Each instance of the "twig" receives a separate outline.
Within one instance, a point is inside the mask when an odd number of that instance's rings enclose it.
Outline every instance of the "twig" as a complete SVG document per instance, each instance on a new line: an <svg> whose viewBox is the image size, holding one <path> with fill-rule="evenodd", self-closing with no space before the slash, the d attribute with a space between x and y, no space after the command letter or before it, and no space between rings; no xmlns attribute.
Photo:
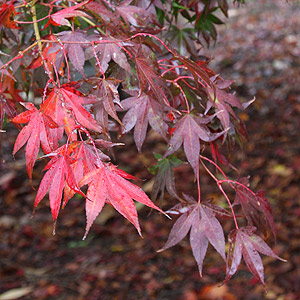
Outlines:
<svg viewBox="0 0 300 300"><path fill-rule="evenodd" d="M38 47L39 51L39 54L42 60L44 67L45 70L50 79L54 80L52 72L49 69L46 60L42 52L43 50L42 43L40 35L38 26L36 12L36 8L34 4L31 9L32 17L34 24L33 22L34 31Z"/></svg>

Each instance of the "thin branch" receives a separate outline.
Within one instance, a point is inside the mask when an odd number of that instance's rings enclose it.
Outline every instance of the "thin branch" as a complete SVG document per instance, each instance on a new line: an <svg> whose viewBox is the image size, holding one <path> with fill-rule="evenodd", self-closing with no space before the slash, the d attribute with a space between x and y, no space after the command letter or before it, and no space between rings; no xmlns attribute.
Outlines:
<svg viewBox="0 0 300 300"><path fill-rule="evenodd" d="M211 172L203 162L201 158L205 158L204 156L200 155L200 159L202 164L205 169L209 174L216 182L220 191L221 191L227 201L228 204L232 213L236 229L239 229L236 216L231 203L227 195L223 189L222 185L221 187L222 181L218 180ZM210 160L208 159L207 159L208 161Z"/></svg>
<svg viewBox="0 0 300 300"><path fill-rule="evenodd" d="M18 59L19 59L23 58L24 54L33 48L37 45L37 41L35 42L22 51L19 52L17 56L14 57L6 63L1 66L0 69L0 70L5 69L14 61Z"/></svg>
<svg viewBox="0 0 300 300"><path fill-rule="evenodd" d="M33 5L31 9L32 17L34 24L33 23L34 31L35 35L39 51L39 54L41 58L46 72L49 77L50 78L54 80L52 72L49 69L45 58L42 52L43 50L41 39L37 22L36 9L35 5Z"/></svg>
<svg viewBox="0 0 300 300"><path fill-rule="evenodd" d="M197 181L198 197L198 203L202 202L201 201L201 196L200 181L200 177L199 164L199 160L198 158L197 165L197 170L198 168L197 177Z"/></svg>

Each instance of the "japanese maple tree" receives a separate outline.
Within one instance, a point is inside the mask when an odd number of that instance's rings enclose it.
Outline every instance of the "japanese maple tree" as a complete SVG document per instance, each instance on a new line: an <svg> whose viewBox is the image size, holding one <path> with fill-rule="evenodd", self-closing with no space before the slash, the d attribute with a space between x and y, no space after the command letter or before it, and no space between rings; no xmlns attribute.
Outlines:
<svg viewBox="0 0 300 300"><path fill-rule="evenodd" d="M84 239L106 203L112 206L141 232L134 200L143 204L165 215L179 215L161 252L177 244L189 233L192 251L202 276L203 261L210 243L226 263L225 283L234 275L243 257L247 267L260 282L264 284L263 266L259 253L280 259L259 235L272 233L275 239L276 233L270 205L262 190L256 193L249 189L247 178L229 179L218 164L231 166L229 160L219 149L233 144L236 139L241 141L248 137L243 123L236 111L245 109L251 102L242 103L230 89L232 81L226 80L209 68L209 60L199 55L202 47L206 47L217 38L216 25L224 23L219 16L228 17L228 0L199 1L187 0L142 0L44 1L9 0L0 2L1 55L0 60L1 79L0 86L0 114L1 138L6 138L5 125L11 121L20 131L14 145L13 156L25 146L27 172L31 181L36 159L48 160L39 186L36 192L34 208L49 194L50 206L55 223L61 210L77 193L85 200L87 224ZM106 150L122 145L125 152L127 147L116 139L132 133L138 153L143 151L143 145L151 130L155 131L165 143L165 151L154 155L158 162L149 169L155 176L151 200L141 188L129 181L138 179L112 164ZM198 199L177 192L174 171L182 162L178 157L178 153L185 158L193 173ZM225 201L222 207L205 198L201 193L200 171L205 171L216 183ZM162 203L166 191L178 204L165 213L156 201L159 195ZM234 227L228 236L229 250L226 255L226 236L219 220L224 218L232 221ZM223 187L225 183L235 194L235 198L230 199ZM32 102L27 96L31 92L36 96Z"/></svg>

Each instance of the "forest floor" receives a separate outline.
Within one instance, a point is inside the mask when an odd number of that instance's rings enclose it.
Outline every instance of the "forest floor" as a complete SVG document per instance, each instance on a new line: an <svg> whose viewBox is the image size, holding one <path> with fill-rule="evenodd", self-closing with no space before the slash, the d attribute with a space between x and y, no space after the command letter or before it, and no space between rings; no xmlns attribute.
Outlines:
<svg viewBox="0 0 300 300"><path fill-rule="evenodd" d="M132 226L108 207L101 214L93 226L86 240L82 241L85 225L84 206L80 198L72 200L60 214L55 236L52 235L52 220L47 201L43 201L31 219L32 210L35 194L25 172L24 154L18 154L13 162L11 151L18 130L13 130L2 142L0 180L0 299L4 300L2 293L10 291L13 296L8 299L103 300L149 299L168 300L202 300L206 299L221 300L255 300L259 299L294 300L300 299L300 129L300 5L295 1L251 1L247 6L231 9L229 22L220 30L217 46L204 53L214 58L211 66L225 78L235 80L235 89L244 102L256 96L256 102L239 116L246 122L249 136L244 152L236 147L232 163L240 169L241 176L251 176L251 186L255 191L264 190L272 205L278 236L275 251L289 262L285 263L267 257L263 257L267 293L248 271L243 262L238 272L228 284L218 287L224 278L225 264L210 246L204 264L204 275L201 279L187 239L172 248L161 253L157 253L166 240L173 222L144 208L139 211L141 227L144 239L140 238ZM136 150L133 146L131 152L118 153L121 163L131 162L129 172L141 178L150 178L149 173L137 159ZM197 193L194 185L187 185L182 176L193 176L183 167L176 170L176 178L182 192ZM212 187L213 181L202 192L212 197L218 202L221 198ZM35 170L32 186L38 185L42 168L42 163ZM151 148L141 158L147 165L152 152ZM231 228L231 224L224 223L227 233ZM151 185L145 185L147 191Z"/></svg>

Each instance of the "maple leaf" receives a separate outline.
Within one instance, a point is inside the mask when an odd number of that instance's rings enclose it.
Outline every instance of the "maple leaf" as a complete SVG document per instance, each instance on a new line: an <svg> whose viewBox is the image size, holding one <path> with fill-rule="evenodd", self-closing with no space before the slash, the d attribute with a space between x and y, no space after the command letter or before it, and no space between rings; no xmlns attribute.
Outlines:
<svg viewBox="0 0 300 300"><path fill-rule="evenodd" d="M1 29L3 25L4 27L14 29L21 29L17 25L13 20L13 17L18 14L15 10L13 3L13 0L11 0L10 4L5 3L1 4L0 11L0 29Z"/></svg>
<svg viewBox="0 0 300 300"><path fill-rule="evenodd" d="M195 202L190 196L187 206L180 205L175 207L175 211L183 212L174 224L172 228L167 241L163 248L159 250L159 252L167 249L179 243L188 233L190 230L190 242L193 254L198 265L200 275L202 278L202 269L203 261L207 251L208 243L209 241L225 261L226 260L225 253L225 240L223 230L221 225L215 216L215 212L216 208L212 209L208 206L204 204ZM171 213L174 211L174 208L167 212Z"/></svg>
<svg viewBox="0 0 300 300"><path fill-rule="evenodd" d="M173 25L171 25L166 35L166 38L174 47L175 45L181 55L186 56L190 54L194 56L193 57L197 58L198 56L197 51L194 40L195 40L195 32L194 34L195 29L193 28L183 28Z"/></svg>
<svg viewBox="0 0 300 300"><path fill-rule="evenodd" d="M103 133L107 135L108 138L109 136L109 128L110 130L108 115L104 107L104 103L101 101L96 102L93 107L95 112L95 117L98 123L99 123L103 130Z"/></svg>
<svg viewBox="0 0 300 300"><path fill-rule="evenodd" d="M7 99L3 93L0 93L0 128L2 128L5 116L5 113L9 119L10 119L17 115L17 111L15 107L15 103L14 103L8 99Z"/></svg>
<svg viewBox="0 0 300 300"><path fill-rule="evenodd" d="M225 0L218 0L218 4L223 13L227 18L228 16L228 7L229 9L228 2Z"/></svg>
<svg viewBox="0 0 300 300"><path fill-rule="evenodd" d="M165 188L171 196L175 198L180 199L180 198L177 194L175 187L175 181L173 168L178 167L183 162L181 160L173 156L167 158L163 158L162 155L155 153L154 156L158 160L157 165L151 167L150 172L156 175L155 178L152 190L151 197L154 202L157 198L159 192L160 194L160 202L161 204L164 196Z"/></svg>
<svg viewBox="0 0 300 300"><path fill-rule="evenodd" d="M74 93L73 91L67 88L60 88L60 92L64 101L67 106L67 109L71 111L78 123L87 128L96 132L100 132L103 130L102 129L94 118L91 113L86 110L83 106L83 105L88 104L92 104L96 102L96 98L92 97L84 97L79 94Z"/></svg>
<svg viewBox="0 0 300 300"><path fill-rule="evenodd" d="M15 89L15 81L9 76L5 76L5 78L2 84L0 94L0 128L2 128L4 120L6 115L8 119L11 119L17 115L18 113L16 109L16 104L17 102L21 102L23 100L18 93L20 92L19 90ZM0 66L2 65L0 60ZM18 126L16 123L14 125Z"/></svg>
<svg viewBox="0 0 300 300"><path fill-rule="evenodd" d="M81 181L83 177L98 166L98 158L95 152L93 147L86 142L80 141L75 141L69 145L69 149L72 149L71 154L71 162L70 166L72 170L77 184ZM67 184L65 184L64 193L63 207L65 207L68 201L73 197L76 192ZM109 157L99 150L97 150L99 158L103 161L109 161L110 159Z"/></svg>
<svg viewBox="0 0 300 300"><path fill-rule="evenodd" d="M76 125L75 120L70 116L70 112L66 109L65 105L59 92L59 90L55 89L50 92L48 96L45 100L41 105L41 110L45 112L48 115L57 123L58 127L50 130L50 134L51 134L55 149L59 148L58 147L58 141L63 137L64 128L68 136Z"/></svg>
<svg viewBox="0 0 300 300"><path fill-rule="evenodd" d="M225 156L221 153L220 153L217 142L214 142L210 144L211 148L211 153L215 163L219 160L222 164L232 166L228 161Z"/></svg>
<svg viewBox="0 0 300 300"><path fill-rule="evenodd" d="M246 187L240 185L236 185L236 194L235 199L233 205L237 205L240 204L242 208L244 214L250 226L255 225L265 233L267 228L271 229L271 230L276 241L276 230L271 207L268 201L264 196L264 192L260 190L257 194L252 193L246 188L249 183L248 178L241 178L240 183ZM265 225L263 221L263 220L265 220ZM261 216L262 213L263 219Z"/></svg>
<svg viewBox="0 0 300 300"><path fill-rule="evenodd" d="M98 14L101 18L107 22L110 20L116 19L115 18L115 14L114 14L110 11L107 8L101 0L93 0L95 1L91 1L85 6L89 9L94 13Z"/></svg>
<svg viewBox="0 0 300 300"><path fill-rule="evenodd" d="M59 26L59 25L63 25L67 26L72 27L70 23L67 19L68 18L79 17L83 17L90 18L90 16L84 12L77 9L83 6L89 2L90 1L86 1L75 5L74 6L65 8L51 15L51 19L54 21L54 25Z"/></svg>
<svg viewBox="0 0 300 300"><path fill-rule="evenodd" d="M119 107L123 107L122 106L120 102L119 93L117 89L120 82L119 80L112 78L108 78L110 79L97 79L97 82L96 89L94 89L92 93L96 96L97 100L101 101L103 105L103 107L107 114L108 114L119 123L122 124L117 115L115 105L116 103ZM97 112L97 105L96 107L95 106ZM99 106L98 104L98 108L99 110Z"/></svg>
<svg viewBox="0 0 300 300"><path fill-rule="evenodd" d="M66 184L75 192L85 197L78 186L72 169L70 166L71 162L67 152L68 150L65 144L64 145L51 154L54 156L48 163L44 169L47 171L44 176L39 186L35 200L34 207L36 208L39 203L45 196L49 189L49 194L50 206L53 218L53 220L57 220L58 213L61 205L62 195L63 190Z"/></svg>
<svg viewBox="0 0 300 300"><path fill-rule="evenodd" d="M56 60L56 56L61 49L59 46L52 43L48 43L50 44L45 44L43 47L42 53L44 58L45 58L49 72L53 73L53 64ZM42 66L42 58L39 54L38 57L33 59L31 63L28 68L30 69L34 69L39 67ZM61 58L58 66L58 63L56 66L58 70L61 70L62 62L62 56L61 54ZM52 41L56 41L57 40L55 36L53 35L49 35L48 39Z"/></svg>
<svg viewBox="0 0 300 300"><path fill-rule="evenodd" d="M125 0L120 3L120 5L116 6L115 9L116 13L118 13L124 20L127 24L131 24L137 27L145 24L145 19L149 17L149 16L148 12L144 9L140 7L129 5L132 1L130 0Z"/></svg>
<svg viewBox="0 0 300 300"><path fill-rule="evenodd" d="M123 125L122 130L122 134L129 132L134 126L134 138L138 151L140 152L145 139L148 126L148 122L152 128L161 135L166 138L166 134L168 127L164 119L164 106L156 101L151 97L143 93L140 97L130 97L122 101L121 100L121 105L124 110L128 110L124 116L122 120Z"/></svg>
<svg viewBox="0 0 300 300"><path fill-rule="evenodd" d="M3 126L3 124L5 120L5 114L9 120L13 119L18 113L16 104L22 102L23 100L21 96L18 94L22 91L15 88L15 79L11 76L5 76L1 86L0 97L0 130ZM13 123L17 128L21 129L21 126L18 124L13 122ZM10 73L5 70L4 74L7 74L6 73L10 75ZM0 67L3 65L0 59Z"/></svg>
<svg viewBox="0 0 300 300"><path fill-rule="evenodd" d="M95 219L101 211L105 203L111 204L116 210L133 224L140 235L141 233L137 213L133 200L133 199L147 206L155 209L163 213L164 213L161 209L156 206L140 188L125 179L129 174L117 169L113 164L104 164L89 173L83 178L79 184L81 186L88 184L86 207L86 215L87 219L86 232L84 238L86 237L91 226Z"/></svg>
<svg viewBox="0 0 300 300"><path fill-rule="evenodd" d="M17 89L15 85L16 80L13 76L12 74L14 70L14 67L11 73L9 69L9 73L6 69L4 72L4 79L2 82L1 90L0 94L6 98L8 100L12 102L23 102L23 98L18 94L22 92L22 90ZM0 59L0 67L3 65ZM16 64L17 66L18 69L18 64ZM3 70L0 71L3 72Z"/></svg>
<svg viewBox="0 0 300 300"><path fill-rule="evenodd" d="M116 42L116 40L111 37L105 37L105 41L102 36L97 36L93 35L89 36L89 40L102 40L103 43L100 43L94 46L94 50L92 46L86 50L86 59L90 59L95 56L95 51L97 55L100 52L98 56L101 66L103 72L105 73L108 69L109 63L112 59L116 63L122 68L131 74L131 68L129 64L126 56L122 47L127 46L132 46L132 43L126 43Z"/></svg>
<svg viewBox="0 0 300 300"><path fill-rule="evenodd" d="M272 250L260 237L255 234L256 228L251 226L246 227L232 230L229 235L228 238L230 246L229 251L227 258L227 266L226 277L223 283L226 283L236 272L243 256L245 262L250 272L264 285L264 271L263 264L261 258L258 253L259 252L263 254L280 260L285 261L276 255Z"/></svg>
<svg viewBox="0 0 300 300"><path fill-rule="evenodd" d="M96 98L89 98L81 96L81 93L72 88L67 85L64 85L60 88L56 88L49 94L47 98L41 106L41 109L55 121L60 127L57 131L53 132L55 143L62 137L62 128L64 127L67 134L69 135L76 126L75 120L76 121L83 126L91 130L98 132L102 131L101 127L90 113L83 106L86 102L91 103L96 102Z"/></svg>
<svg viewBox="0 0 300 300"><path fill-rule="evenodd" d="M85 55L83 49L89 46L89 41L86 34L84 32L77 30L73 31L64 31L57 34L56 35L64 46L62 50L60 43L54 46L49 49L48 54L56 53L55 58L55 64L58 70L63 62L65 58L64 53L67 54L70 61L76 70L80 72L84 77L84 71L83 67L85 62Z"/></svg>
<svg viewBox="0 0 300 300"><path fill-rule="evenodd" d="M173 153L178 150L181 145L183 144L185 154L196 175L198 174L198 162L200 151L200 140L206 142L211 142L219 137L224 134L224 131L219 133L211 133L205 125L209 119L203 118L194 114L189 113L183 116L175 125L175 129L173 135L170 140L168 149L164 156L165 157Z"/></svg>
<svg viewBox="0 0 300 300"><path fill-rule="evenodd" d="M163 91L162 90L162 86L163 80L159 77L158 72L157 73L152 64L156 62L154 62L150 60L151 54L147 58L143 52L141 47L137 50L137 54L135 58L135 65L140 87L140 94L144 93L143 92L147 93L149 88L150 88L152 92L155 96L157 101L164 102L166 103L166 97Z"/></svg>
<svg viewBox="0 0 300 300"><path fill-rule="evenodd" d="M213 89L208 87L207 89L208 91L209 101L207 104L205 115L213 105L214 106L217 112L216 116L220 121L224 129L229 128L231 127L230 116L230 115L234 117L235 118L237 118L232 108L232 107L236 107L243 110L244 108L237 97L234 95L222 90L218 88ZM226 138L227 133L225 133L224 138Z"/></svg>
<svg viewBox="0 0 300 300"><path fill-rule="evenodd" d="M22 128L15 142L13 151L13 155L27 142L25 151L26 163L27 170L30 180L32 177L32 171L41 145L45 155L53 151L53 142L50 133L49 128L57 128L57 125L50 117L40 110L37 110L35 106L31 103L26 103L22 105L24 105L28 110L20 114L12 119L12 122L20 124L30 122L26 126Z"/></svg>

